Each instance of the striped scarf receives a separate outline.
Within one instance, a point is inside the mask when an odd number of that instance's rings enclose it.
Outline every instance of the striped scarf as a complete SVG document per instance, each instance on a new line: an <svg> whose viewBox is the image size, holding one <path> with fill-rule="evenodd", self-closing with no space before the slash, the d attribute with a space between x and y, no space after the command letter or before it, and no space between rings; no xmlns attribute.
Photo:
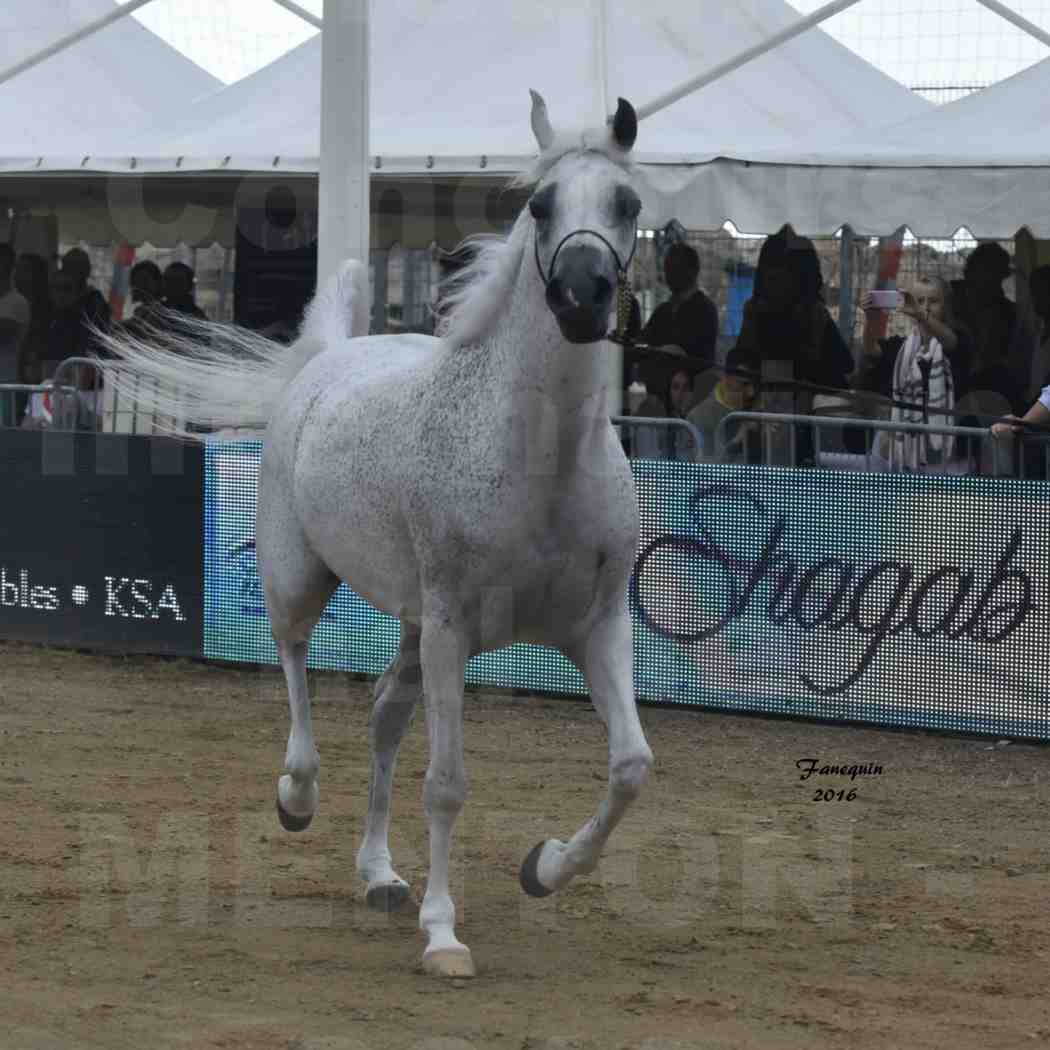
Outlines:
<svg viewBox="0 0 1050 1050"><path fill-rule="evenodd" d="M920 407L912 408L892 407L891 418L893 422L950 424L953 418L932 410L953 410L955 402L951 365L938 341L933 338L924 346L917 328L910 334L898 353L894 363L892 394L894 400L908 402L917 406L926 405L929 412L925 419ZM934 433L914 433L899 432L885 434L891 470L921 471L941 466L951 458L955 440L949 435Z"/></svg>

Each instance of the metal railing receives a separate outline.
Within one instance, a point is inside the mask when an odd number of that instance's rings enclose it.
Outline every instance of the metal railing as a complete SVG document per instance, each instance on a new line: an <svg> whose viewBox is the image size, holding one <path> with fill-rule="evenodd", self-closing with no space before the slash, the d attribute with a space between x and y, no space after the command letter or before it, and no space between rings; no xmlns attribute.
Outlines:
<svg viewBox="0 0 1050 1050"><path fill-rule="evenodd" d="M616 428L626 428L631 431L627 447L629 455L634 458L678 459L691 461L699 459L703 444L700 430L688 420L676 417L613 416L610 420ZM679 441L675 431L687 439L683 442ZM659 435L661 429L664 433L662 444Z"/></svg>
<svg viewBox="0 0 1050 1050"><path fill-rule="evenodd" d="M59 363L51 380L38 384L0 383L0 428L25 427L63 431L81 431L146 435L167 433L174 421L142 408L134 393L151 382L128 372L122 385L106 384L96 359L74 356ZM130 395L121 396L121 387L132 390Z"/></svg>
<svg viewBox="0 0 1050 1050"><path fill-rule="evenodd" d="M764 465L798 466L800 434L809 434L812 465L821 467L873 471L901 470L890 457L883 457L875 447L878 432L919 436L937 435L962 439L958 446L959 455L942 465L923 469L926 474L979 474L1027 478L1033 463L1029 450L1034 448L1041 459L1044 477L1050 477L1050 434L1020 432L1015 439L994 437L988 428L968 427L945 424L913 423L863 418L739 411L730 413L720 421L715 431L715 449L705 451L705 459L720 461L726 459L726 449L735 441L739 445L739 433L747 428L758 429L760 437L760 462ZM830 447L842 443L842 433L848 430L865 432L864 452L854 452ZM728 435L731 427L738 431L732 440Z"/></svg>

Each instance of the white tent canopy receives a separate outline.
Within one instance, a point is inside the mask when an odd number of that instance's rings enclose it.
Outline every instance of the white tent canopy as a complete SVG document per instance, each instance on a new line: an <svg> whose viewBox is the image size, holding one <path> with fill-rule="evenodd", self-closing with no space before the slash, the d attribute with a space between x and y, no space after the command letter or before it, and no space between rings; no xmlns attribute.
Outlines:
<svg viewBox="0 0 1050 1050"><path fill-rule="evenodd" d="M1050 58L980 92L869 134L847 137L819 134L788 147L754 152L750 167L724 166L703 176L704 194L715 195L724 187L726 207L737 207L736 200L776 199L779 212L802 228L832 230L847 222L859 233L884 233L906 224L917 236L946 236L964 226L980 238L1009 238L1024 226L1037 237L1050 237Z"/></svg>
<svg viewBox="0 0 1050 1050"><path fill-rule="evenodd" d="M593 118L599 70L595 6L590 0L567 0L559 4L491 4L477 0L402 0L373 4L372 118L371 137L374 169L386 174L501 174L521 169L535 150L528 123L528 89L533 86L546 96L554 123L572 126ZM646 216L651 222L676 216L691 226L715 226L728 218L748 227L752 215L690 205L687 189L699 166L719 157L746 157L762 151L789 148L816 126L842 138L922 114L931 106L815 28L643 121L637 148L657 192L648 195ZM76 163L78 170L158 172L182 171L315 172L318 168L320 113L320 41L317 37L256 74L183 108L182 115L143 134L128 134L123 150L96 147ZM781 0L747 0L729 5L719 0L659 0L640 6L624 0L607 0L607 91L642 104L797 21L800 15ZM68 152L41 148L41 167L61 167Z"/></svg>
<svg viewBox="0 0 1050 1050"><path fill-rule="evenodd" d="M124 18L0 85L0 171L79 168L85 154L119 150L138 131L177 112L192 99L219 89L220 83L133 19ZM8 0L0 6L0 66L5 69L73 31L115 10L113 0Z"/></svg>
<svg viewBox="0 0 1050 1050"><path fill-rule="evenodd" d="M649 185L644 220L654 225L675 217L693 228L715 227L728 219L745 231L768 231L789 220L801 232L828 233L847 223L860 234L878 234L906 224L919 236L948 236L964 225L980 237L1011 237L1021 226L1050 237L1050 148L1044 148L1050 59L983 92L934 108L814 28L642 122L637 150ZM226 89L132 19L124 19L0 86L0 172L317 172L320 135L320 38ZM593 0L566 0L561 4L488 4L478 0L394 0L373 5L372 170L384 175L503 174L521 169L534 151L527 120L529 86L545 93L556 124L574 125L594 114L600 52ZM643 103L797 21L798 13L780 0L656 0L642 8L622 0L607 0L607 91ZM114 8L112 0L17 0L0 10L0 60L5 66Z"/></svg>

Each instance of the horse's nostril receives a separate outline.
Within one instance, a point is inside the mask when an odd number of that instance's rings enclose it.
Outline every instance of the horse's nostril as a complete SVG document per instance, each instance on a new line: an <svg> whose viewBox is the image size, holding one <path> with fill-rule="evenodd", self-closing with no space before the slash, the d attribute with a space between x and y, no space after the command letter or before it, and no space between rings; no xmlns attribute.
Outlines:
<svg viewBox="0 0 1050 1050"><path fill-rule="evenodd" d="M546 297L550 308L557 309L566 306L563 283L560 279L556 278L550 281L547 287Z"/></svg>
<svg viewBox="0 0 1050 1050"><path fill-rule="evenodd" d="M560 274L548 283L546 297L549 307L557 313L570 310L586 310L601 309L611 299L614 284L605 276L592 273Z"/></svg>

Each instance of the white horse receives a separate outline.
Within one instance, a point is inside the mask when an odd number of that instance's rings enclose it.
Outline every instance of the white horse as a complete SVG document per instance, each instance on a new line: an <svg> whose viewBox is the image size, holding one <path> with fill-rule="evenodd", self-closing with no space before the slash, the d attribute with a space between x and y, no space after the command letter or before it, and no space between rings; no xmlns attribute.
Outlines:
<svg viewBox="0 0 1050 1050"><path fill-rule="evenodd" d="M400 651L377 684L370 726L372 761L367 823L356 863L372 907L397 907L410 891L393 867L387 840L392 781L399 744L420 699L424 699L430 754L423 795L429 825L430 869L418 921L427 938L422 967L433 974L458 977L475 973L470 950L457 939L448 875L452 830L467 793L462 730L465 664L472 655L522 640L557 647L581 668L609 738L609 783L596 814L568 840L541 841L522 862L520 885L532 896L545 896L593 869L611 832L641 788L653 760L638 719L632 685L632 635L625 594L638 540L638 510L632 475L609 419L605 338L619 280L634 248L639 208L628 157L638 127L633 108L622 99L608 128L569 137L554 135L543 100L533 92L532 125L542 151L533 170L520 180L536 189L507 238L486 240L451 298L443 334L357 337L367 330L367 284L361 264L348 262L310 305L299 341L290 349L230 328L201 325L193 340L110 338L112 383L128 376L157 380L136 388L172 392L136 395L159 414L201 425L265 426L256 522L258 565L290 698L291 728L276 807L286 830L305 829L317 809L319 758L312 731L305 665L310 635L340 580L401 622Z"/></svg>

